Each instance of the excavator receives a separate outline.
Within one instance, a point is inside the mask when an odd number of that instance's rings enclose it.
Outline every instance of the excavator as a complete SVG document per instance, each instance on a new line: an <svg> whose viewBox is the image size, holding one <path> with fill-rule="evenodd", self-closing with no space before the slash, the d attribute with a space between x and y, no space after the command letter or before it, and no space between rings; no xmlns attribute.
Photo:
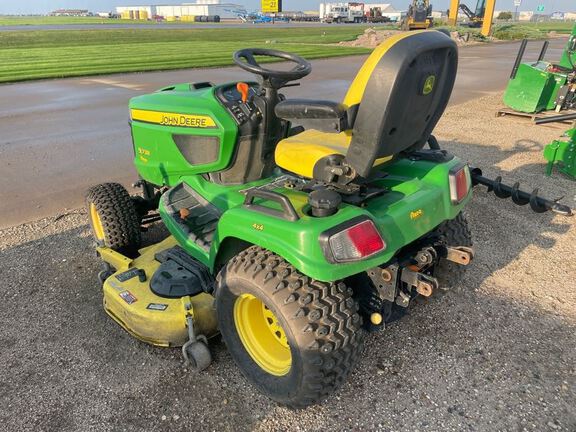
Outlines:
<svg viewBox="0 0 576 432"><path fill-rule="evenodd" d="M473 11L465 4L460 4L459 9L468 17L469 21L465 25L472 28L480 28L482 25L484 19L485 7L486 0L478 0L475 11Z"/></svg>
<svg viewBox="0 0 576 432"><path fill-rule="evenodd" d="M432 11L432 6L429 0L412 0L412 2L408 9L407 13L403 20L402 19L401 29L405 31L416 30L421 30L430 28L433 24Z"/></svg>
<svg viewBox="0 0 576 432"><path fill-rule="evenodd" d="M492 27L492 18L494 14L496 0L478 0L474 11L464 4L460 4L460 0L451 0L449 12L449 24L453 26L457 25L458 11L462 10L465 15L469 18L468 26L470 27L481 28L481 34L486 37L490 35ZM488 17L491 19L484 19Z"/></svg>

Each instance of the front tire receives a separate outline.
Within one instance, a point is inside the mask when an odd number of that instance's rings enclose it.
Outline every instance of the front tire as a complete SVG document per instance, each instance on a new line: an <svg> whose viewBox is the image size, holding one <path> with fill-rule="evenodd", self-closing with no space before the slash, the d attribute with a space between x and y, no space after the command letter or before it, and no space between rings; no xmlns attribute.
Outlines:
<svg viewBox="0 0 576 432"><path fill-rule="evenodd" d="M219 326L224 341L232 357L246 378L265 394L277 402L293 407L304 407L321 400L341 386L353 368L361 352L363 337L358 307L352 296L352 290L343 283L326 283L313 280L300 273L282 258L257 246L252 246L232 259L219 275L216 302Z"/></svg>
<svg viewBox="0 0 576 432"><path fill-rule="evenodd" d="M85 200L91 227L95 240L99 246L105 246L129 256L135 256L141 245L140 219L130 195L124 187L117 183L103 183L90 188L87 193Z"/></svg>

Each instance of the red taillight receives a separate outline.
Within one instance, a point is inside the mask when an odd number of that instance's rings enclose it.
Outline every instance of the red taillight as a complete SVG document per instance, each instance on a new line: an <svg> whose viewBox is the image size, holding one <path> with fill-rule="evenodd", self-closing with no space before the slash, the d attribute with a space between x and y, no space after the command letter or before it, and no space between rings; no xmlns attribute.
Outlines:
<svg viewBox="0 0 576 432"><path fill-rule="evenodd" d="M470 187L470 175L469 170L467 165L463 165L452 169L449 174L450 197L453 204L459 204L468 194Z"/></svg>
<svg viewBox="0 0 576 432"><path fill-rule="evenodd" d="M380 235L373 222L368 219L330 236L329 241L330 249L335 261L342 262L362 259L377 253L385 249L386 245L383 239Z"/></svg>

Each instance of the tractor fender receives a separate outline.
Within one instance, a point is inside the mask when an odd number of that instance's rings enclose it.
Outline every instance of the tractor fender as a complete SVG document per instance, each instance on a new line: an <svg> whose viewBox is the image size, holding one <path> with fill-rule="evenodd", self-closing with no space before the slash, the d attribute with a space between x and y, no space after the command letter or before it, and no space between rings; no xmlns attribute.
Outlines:
<svg viewBox="0 0 576 432"><path fill-rule="evenodd" d="M282 257L302 273L314 279L322 281L335 281L366 270L391 258L384 254L378 254L373 258L359 262L332 264L326 259L319 239L322 233L359 215L368 214L359 208L351 208L347 211L343 211L332 217L320 218L302 217L296 221L290 221L248 209L244 207L236 207L225 212L220 219L210 255L210 265L213 271L217 271L220 266L242 250L252 245L257 245Z"/></svg>

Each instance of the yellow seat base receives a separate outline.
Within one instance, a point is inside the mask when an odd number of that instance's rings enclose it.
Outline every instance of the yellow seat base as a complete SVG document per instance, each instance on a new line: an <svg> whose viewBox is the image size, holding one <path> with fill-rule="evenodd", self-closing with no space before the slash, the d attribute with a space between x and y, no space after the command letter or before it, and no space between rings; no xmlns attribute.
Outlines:
<svg viewBox="0 0 576 432"><path fill-rule="evenodd" d="M285 139L279 142L276 148L275 155L276 164L283 169L307 178L313 178L314 167L318 161L325 157L333 155L346 155L352 137L351 131L347 131L339 133L331 133L318 131L313 130L307 130L297 135Z"/></svg>
<svg viewBox="0 0 576 432"><path fill-rule="evenodd" d="M340 155L345 156L351 141L352 135L350 130L339 133L331 133L314 130L307 130L299 134L285 139L279 142L276 148L275 155L276 164L280 167L290 172L306 178L313 178L314 168L317 162L325 157L333 155ZM393 159L393 155L379 158L374 162L374 166L380 165Z"/></svg>

